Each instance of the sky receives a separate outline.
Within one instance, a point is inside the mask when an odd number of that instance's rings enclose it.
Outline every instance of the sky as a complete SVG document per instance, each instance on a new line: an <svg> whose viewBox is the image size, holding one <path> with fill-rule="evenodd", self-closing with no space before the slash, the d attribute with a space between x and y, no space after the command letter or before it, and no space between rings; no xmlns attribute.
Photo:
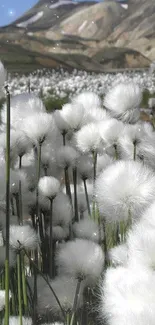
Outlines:
<svg viewBox="0 0 155 325"><path fill-rule="evenodd" d="M31 8L35 4L39 1L37 0L0 0L0 26L4 26L12 22L22 15L25 11Z"/></svg>
<svg viewBox="0 0 155 325"><path fill-rule="evenodd" d="M35 5L38 1L39 0L0 0L0 26L4 26L12 22L18 18L23 14L29 9ZM102 0L95 0L98 1L104 1ZM85 1L89 1L91 0L87 0ZM121 0L123 1L125 0Z"/></svg>

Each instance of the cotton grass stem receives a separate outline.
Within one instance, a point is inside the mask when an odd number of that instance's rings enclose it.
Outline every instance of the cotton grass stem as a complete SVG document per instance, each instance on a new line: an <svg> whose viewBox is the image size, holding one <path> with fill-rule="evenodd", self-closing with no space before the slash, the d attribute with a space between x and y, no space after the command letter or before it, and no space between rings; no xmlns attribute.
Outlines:
<svg viewBox="0 0 155 325"><path fill-rule="evenodd" d="M93 157L93 190L95 187L96 174L97 162L97 152L93 151L92 153ZM93 195L93 203L92 214L94 221L96 218L96 208L95 195Z"/></svg>
<svg viewBox="0 0 155 325"><path fill-rule="evenodd" d="M23 311L27 312L28 305L27 292L26 278L25 273L24 257L24 255L22 251L21 253L21 261L22 277L22 284L23 296L24 308L25 310Z"/></svg>
<svg viewBox="0 0 155 325"><path fill-rule="evenodd" d="M63 141L63 146L67 145L66 144L66 132L64 132L62 133Z"/></svg>
<svg viewBox="0 0 155 325"><path fill-rule="evenodd" d="M78 212L78 207L77 192L77 168L73 168L73 177L74 193L74 209L75 221L77 222L79 221Z"/></svg>
<svg viewBox="0 0 155 325"><path fill-rule="evenodd" d="M72 199L71 195L70 182L69 178L68 167L65 167L64 169L65 179L66 193L68 196L70 200L71 206L72 204Z"/></svg>
<svg viewBox="0 0 155 325"><path fill-rule="evenodd" d="M19 316L19 325L22 325L23 324L22 319L22 292L21 285L22 281L21 274L21 265L20 252L18 252L17 255L17 276L18 292L18 300Z"/></svg>
<svg viewBox="0 0 155 325"><path fill-rule="evenodd" d="M80 278L78 278L77 283L75 295L74 300L72 312L72 314L71 318L70 325L73 325L74 323L74 321L75 317L78 304L78 302L80 290L81 283L82 279Z"/></svg>
<svg viewBox="0 0 155 325"><path fill-rule="evenodd" d="M10 280L9 267L9 253L10 229L10 94L8 88L8 86L5 87L6 91L7 109L7 115L6 134L6 245L5 274L5 325L9 325L10 306L9 303L9 284Z"/></svg>
<svg viewBox="0 0 155 325"><path fill-rule="evenodd" d="M106 227L106 222L104 218L103 219L103 223L102 221L103 229L103 246L105 258L105 262L104 266L106 270L108 266L108 251L107 244L107 240L106 236L107 238Z"/></svg>
<svg viewBox="0 0 155 325"><path fill-rule="evenodd" d="M37 232L38 230L38 226L40 213L39 204L39 196L38 183L40 178L41 170L41 156L42 142L39 142L39 149L37 155L37 179L36 196L36 213L35 228ZM37 318L37 302L38 298L37 291L37 272L35 267L34 269L34 289L33 306L33 321L34 325L36 324ZM35 249L35 262L38 266L38 249Z"/></svg>
<svg viewBox="0 0 155 325"><path fill-rule="evenodd" d="M31 91L31 88L30 79L29 79L27 84L28 88L28 92L30 95Z"/></svg>
<svg viewBox="0 0 155 325"><path fill-rule="evenodd" d="M134 146L133 159L135 162L136 158L136 153L137 149L136 151L137 147L137 142L135 140L133 144Z"/></svg>
<svg viewBox="0 0 155 325"><path fill-rule="evenodd" d="M115 156L115 160L118 160L119 159L118 154L117 146L118 145L114 144Z"/></svg>
<svg viewBox="0 0 155 325"><path fill-rule="evenodd" d="M91 212L89 200L87 188L86 179L83 179L85 194L86 200L88 212L89 216L91 216Z"/></svg>
<svg viewBox="0 0 155 325"><path fill-rule="evenodd" d="M51 279L54 278L54 269L55 271L54 264L54 257L53 236L53 197L50 201L50 230L49 247L49 275Z"/></svg>
<svg viewBox="0 0 155 325"><path fill-rule="evenodd" d="M20 224L23 224L23 219L22 204L22 183L20 179L19 182L19 205L20 219ZM21 170L22 166L22 156L20 156L19 159L19 170Z"/></svg>

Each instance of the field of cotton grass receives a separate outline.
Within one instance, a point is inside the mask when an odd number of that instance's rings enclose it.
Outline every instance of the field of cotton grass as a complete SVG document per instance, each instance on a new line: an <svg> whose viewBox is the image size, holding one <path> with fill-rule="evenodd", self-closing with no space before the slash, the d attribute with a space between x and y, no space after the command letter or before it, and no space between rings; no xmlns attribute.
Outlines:
<svg viewBox="0 0 155 325"><path fill-rule="evenodd" d="M9 325L92 325L97 324L118 325L140 325L144 323L154 325L155 319L155 152L155 132L154 125L140 120L140 111L144 88L154 91L153 74L150 86L146 87L145 81L136 75L134 79L124 76L112 84L107 84L97 92L96 83L90 88L84 89L76 78L64 85L65 90L72 83L72 96L68 97L68 102L60 108L48 113L40 96L31 90L32 80L20 89L21 79L8 80L5 68L1 62L0 67L0 94L5 100L1 111L0 140L0 225L1 235L0 258L0 324ZM46 87L34 76L33 83L38 91L41 86L43 91L47 91ZM56 90L61 85L52 76L48 86ZM153 110L155 98L149 104ZM85 82L89 83L89 77ZM63 78L61 84L63 89ZM152 121L154 116L152 111Z"/></svg>
<svg viewBox="0 0 155 325"><path fill-rule="evenodd" d="M40 94L45 98L51 97L56 99L63 100L72 99L72 97L79 94L83 91L95 92L98 96L103 97L106 93L111 87L111 86L121 82L134 82L144 89L149 91L151 94L155 94L155 75L151 69L149 70L138 72L131 71L119 73L103 73L99 74L95 73L91 73L84 71L79 71L75 69L71 72L66 71L61 68L59 71L53 70L50 71L45 69L37 71L28 75L24 75L14 74L14 76L8 75L9 88L12 95L16 95L22 92L27 92L27 90L30 86L32 92L37 95Z"/></svg>

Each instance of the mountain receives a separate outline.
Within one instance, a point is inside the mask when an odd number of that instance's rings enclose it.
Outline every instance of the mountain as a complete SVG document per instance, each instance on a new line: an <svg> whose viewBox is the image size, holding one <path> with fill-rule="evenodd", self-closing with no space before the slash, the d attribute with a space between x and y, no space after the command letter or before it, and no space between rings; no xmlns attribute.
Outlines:
<svg viewBox="0 0 155 325"><path fill-rule="evenodd" d="M4 62L9 70L28 71L43 67L57 68L61 66L68 68L76 68L99 72L111 69L148 67L155 58L155 11L154 0L128 0L128 9L124 9L121 2L107 0L98 3L94 2L69 0L40 0L35 6L12 24L0 29L0 57Z"/></svg>

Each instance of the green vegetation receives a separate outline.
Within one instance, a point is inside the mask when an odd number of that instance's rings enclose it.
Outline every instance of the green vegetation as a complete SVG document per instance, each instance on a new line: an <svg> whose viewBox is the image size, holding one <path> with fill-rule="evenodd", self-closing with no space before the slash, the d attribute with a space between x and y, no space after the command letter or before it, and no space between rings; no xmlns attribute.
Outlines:
<svg viewBox="0 0 155 325"><path fill-rule="evenodd" d="M52 111L56 109L61 109L63 105L67 103L69 101L68 97L63 98L59 98L50 97L43 99L43 101L45 105L48 112Z"/></svg>
<svg viewBox="0 0 155 325"><path fill-rule="evenodd" d="M143 93L143 98L141 106L143 108L148 108L148 100L153 97L154 99L155 97L155 93L151 94L150 93L148 90L145 90Z"/></svg>

